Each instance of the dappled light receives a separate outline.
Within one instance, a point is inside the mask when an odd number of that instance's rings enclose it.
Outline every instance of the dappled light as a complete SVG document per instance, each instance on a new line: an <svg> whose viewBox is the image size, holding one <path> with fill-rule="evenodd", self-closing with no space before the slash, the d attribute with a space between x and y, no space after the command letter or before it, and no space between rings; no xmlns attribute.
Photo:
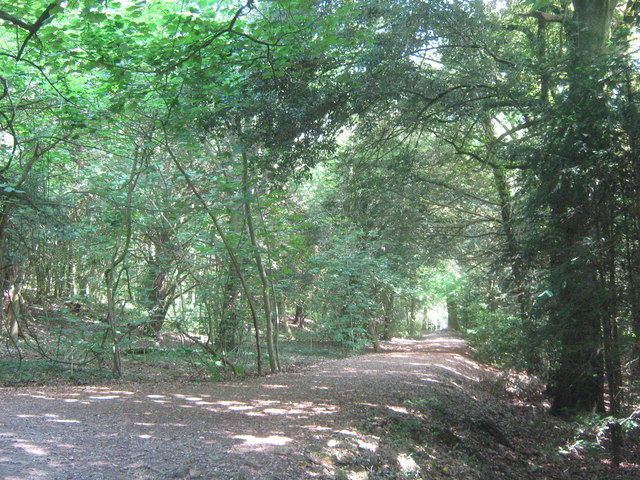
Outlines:
<svg viewBox="0 0 640 480"><path fill-rule="evenodd" d="M275 435L271 435L267 437L260 437L252 435L237 435L232 438L243 440L245 446L261 446L268 445L275 446L282 446L288 444L293 440L291 438Z"/></svg>
<svg viewBox="0 0 640 480"><path fill-rule="evenodd" d="M40 456L44 456L49 455L49 452L39 446L29 443L23 441L18 438L14 444L14 448L18 448L31 455Z"/></svg>
<svg viewBox="0 0 640 480"><path fill-rule="evenodd" d="M194 390L192 385L185 390L143 391L103 387L87 387L46 393L39 391L16 393L28 405L44 405L50 408L43 413L36 413L26 406L14 419L24 422L46 422L56 429L49 432L46 439L25 440L5 431L4 438L10 439L14 448L33 458L52 458L39 467L45 471L59 461L63 461L69 450L84 451L85 445L68 441L85 431L94 418L111 418L92 427L94 442L129 442L137 439L156 446L179 433L193 431L193 419L198 418L200 427L195 435L203 444L223 446L228 452L265 452L272 448L292 447L306 438L323 439L328 448L341 449L350 441L357 450L372 452L378 449L378 440L355 429L333 424L352 408L379 409L409 415L407 407L401 404L378 404L354 401L361 393L365 395L369 379L392 378L408 374L423 386L430 384L421 380L436 380L432 373L422 373L431 363L404 353L405 357L393 353L386 357L396 362L392 366L380 356L361 357L357 366L335 364L307 370L304 377L311 386L301 390L282 380L271 379L242 384L213 384ZM217 426L227 424L233 418L241 431L217 430ZM312 401L302 399L313 391L320 397ZM75 414L71 416L57 412L61 409L72 408ZM261 393L248 396L244 391L257 387ZM93 461L96 467L108 463L108 458ZM407 384L408 391L415 393L415 384ZM284 429L279 424L295 420ZM325 397L335 401L323 401ZM244 417L245 426L240 421Z"/></svg>
<svg viewBox="0 0 640 480"><path fill-rule="evenodd" d="M128 478L162 478L177 474L195 478L203 468L219 474L213 478L227 479L225 472L245 471L248 478L263 478L265 471L255 465L268 465L294 472L286 479L316 478L345 471L345 478L377 478L366 472L393 470L409 479L432 473L435 465L453 463L452 448L464 438L483 446L488 440L509 444L495 414L487 413L492 407L479 379L490 370L459 353L464 347L456 337L440 337L394 343L394 351L328 362L307 368L301 373L289 373L267 378L255 377L241 382L175 385L153 384L139 388L84 387L42 390L0 391L0 398L14 398L3 420L13 428L0 431L0 441L5 457L0 458L0 466L17 461L30 466L28 471L12 473L14 480L54 479L57 472L77 464L76 458L91 458L83 468L98 472L112 471L117 457L130 458L116 467ZM168 465L162 458L173 458L174 449L188 453L200 466ZM390 448L388 435L399 435L397 442L415 441L418 449ZM479 410L494 420L476 419Z"/></svg>
<svg viewBox="0 0 640 480"><path fill-rule="evenodd" d="M639 478L640 438L640 174L640 0L334 0L27 0L0 3L0 423L0 479L149 480L172 478L230 480L447 480L533 478Z"/></svg>

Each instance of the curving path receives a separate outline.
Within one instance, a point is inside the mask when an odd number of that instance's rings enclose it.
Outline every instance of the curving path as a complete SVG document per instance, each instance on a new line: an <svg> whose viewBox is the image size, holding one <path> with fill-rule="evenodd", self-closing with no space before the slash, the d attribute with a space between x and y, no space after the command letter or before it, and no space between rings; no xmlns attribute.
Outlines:
<svg viewBox="0 0 640 480"><path fill-rule="evenodd" d="M404 411L406 400L423 396L437 390L443 393L468 389L480 379L483 369L466 356L464 341L449 333L437 332L417 341L397 341L387 344L383 353L323 362L300 371L224 384L119 384L109 387L53 387L0 389L0 480L58 479L62 480L198 478L204 479L287 480L323 477L311 470L310 452L344 436L354 438L361 449L375 449L375 439L359 433L356 427L384 411Z"/></svg>

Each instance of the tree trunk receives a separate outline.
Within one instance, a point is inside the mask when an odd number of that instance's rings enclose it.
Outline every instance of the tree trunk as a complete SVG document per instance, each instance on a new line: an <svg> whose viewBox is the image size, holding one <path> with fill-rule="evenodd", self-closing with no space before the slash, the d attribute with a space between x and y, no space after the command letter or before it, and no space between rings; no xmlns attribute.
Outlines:
<svg viewBox="0 0 640 480"><path fill-rule="evenodd" d="M13 283L3 290L2 309L2 315L5 326L10 338L15 342L18 338L24 336L21 321L24 308L22 299L15 285Z"/></svg>
<svg viewBox="0 0 640 480"><path fill-rule="evenodd" d="M143 285L145 298L143 302L149 316L143 327L144 334L155 338L163 328L168 311L173 301L177 286L173 276L173 252L174 246L171 241L171 236L168 230L162 226L152 232L148 233L150 240L148 247L148 253L146 261L146 272Z"/></svg>
<svg viewBox="0 0 640 480"><path fill-rule="evenodd" d="M565 129L563 142L550 176L546 177L547 186L552 193L549 197L552 219L552 230L556 233L557 243L551 257L551 273L556 305L551 318L560 335L561 351L551 412L558 414L571 414L583 411L593 411L600 406L603 392L601 342L601 319L604 313L602 303L606 296L597 277L594 255L589 246L593 238L593 219L599 217L592 177L586 173L601 161L594 152L606 151L608 147L606 136L599 122L607 117L608 108L600 93L603 87L599 79L604 77L605 44L609 36L611 21L616 2L607 0L573 0L574 16L568 30L571 59L568 72L569 94L565 105L572 120Z"/></svg>
<svg viewBox="0 0 640 480"><path fill-rule="evenodd" d="M252 296L244 276L239 262L234 250L221 226L217 216L214 213L191 179L191 178L174 153L168 141L167 133L165 130L165 146L172 161L185 180L188 187L198 200L211 220L226 250L237 277L242 287L251 314L254 330L256 349L256 364L258 375L262 375L262 358L260 342L260 334L257 313Z"/></svg>
<svg viewBox="0 0 640 480"><path fill-rule="evenodd" d="M423 308L422 317L422 329L421 329L423 334L427 332L429 329L428 306L427 308L426 304Z"/></svg>
<svg viewBox="0 0 640 480"><path fill-rule="evenodd" d="M408 315L408 330L409 336L414 337L416 334L417 326L416 317L417 299L413 294L410 299Z"/></svg>
<svg viewBox="0 0 640 480"><path fill-rule="evenodd" d="M369 337L372 343L373 348L375 353L379 353L381 350L378 331L377 330L377 322L373 319L371 319L368 324L367 329Z"/></svg>
<svg viewBox="0 0 640 480"><path fill-rule="evenodd" d="M263 308L264 308L266 327L266 338L268 357L272 373L279 371L279 361L277 357L277 349L274 343L274 326L270 294L270 287L264 266L253 223L251 207L250 193L248 183L248 160L246 152L242 151L243 169L243 184L245 196L244 205L247 225L251 242L254 252L254 258L262 286Z"/></svg>
<svg viewBox="0 0 640 480"><path fill-rule="evenodd" d="M395 293L393 291L381 292L382 297L383 315L382 336L382 340L387 341L391 340L393 333L393 309L395 297Z"/></svg>
<svg viewBox="0 0 640 480"><path fill-rule="evenodd" d="M303 327L305 318L304 315L304 311L302 306L298 305L296 305L295 310L294 320L294 324L298 327Z"/></svg>
<svg viewBox="0 0 640 480"><path fill-rule="evenodd" d="M217 326L217 332L215 338L215 349L227 353L235 351L238 347L238 334L240 326L240 320L238 316L238 307L237 303L240 296L239 286L237 278L235 275L235 270L230 266L222 291L223 296L222 307L220 314L220 320Z"/></svg>
<svg viewBox="0 0 640 480"><path fill-rule="evenodd" d="M624 203L625 207L624 222L626 246L626 272L628 284L627 295L630 307L631 325L635 338L633 345L633 356L635 360L633 364L633 369L636 378L640 378L640 112L638 111L636 93L634 85L638 83L634 76L634 70L632 65L628 64L626 69L625 88L626 103L624 111L624 123L629 149L626 158L628 173L626 180L624 194Z"/></svg>
<svg viewBox="0 0 640 480"><path fill-rule="evenodd" d="M112 372L115 377L120 378L122 375L121 354L117 334L117 318L115 300L115 295L117 287L114 281L114 274L113 269L109 269L105 274L105 282L107 293L107 323L109 343L110 343L112 352Z"/></svg>
<svg viewBox="0 0 640 480"><path fill-rule="evenodd" d="M449 295L446 300L448 319L448 328L458 331L460 330L459 318L458 311L458 306L456 301L453 295Z"/></svg>

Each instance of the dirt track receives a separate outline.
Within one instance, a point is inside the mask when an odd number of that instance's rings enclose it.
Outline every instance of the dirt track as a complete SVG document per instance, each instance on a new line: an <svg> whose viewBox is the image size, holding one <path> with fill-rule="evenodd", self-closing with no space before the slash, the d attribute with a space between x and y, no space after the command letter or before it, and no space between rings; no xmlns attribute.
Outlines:
<svg viewBox="0 0 640 480"><path fill-rule="evenodd" d="M373 449L375 440L358 433L357 426L384 411L403 411L406 400L426 395L432 390L461 391L476 383L482 373L482 368L465 357L463 341L445 333L436 333L417 341L400 341L389 344L385 353L326 362L296 372L226 384L120 384L109 387L77 387L0 389L0 478L8 480L57 479L63 480L116 479L155 479L174 478L287 480L323 477L314 466L312 453L330 442L345 437L355 439L362 449Z"/></svg>

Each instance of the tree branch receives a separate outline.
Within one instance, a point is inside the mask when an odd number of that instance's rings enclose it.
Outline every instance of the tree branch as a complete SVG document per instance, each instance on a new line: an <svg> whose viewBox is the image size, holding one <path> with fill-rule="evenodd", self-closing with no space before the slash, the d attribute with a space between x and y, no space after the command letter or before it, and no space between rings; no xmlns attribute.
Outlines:
<svg viewBox="0 0 640 480"><path fill-rule="evenodd" d="M18 53L17 58L20 59L28 43L32 37L36 35L39 30L51 16L54 9L60 7L62 0L58 0L46 6L46 8L38 18L34 24L29 27L29 33L23 43Z"/></svg>
<svg viewBox="0 0 640 480"><path fill-rule="evenodd" d="M32 26L29 24L15 17L4 11L0 10L0 19L7 21L21 28L30 32L32 31Z"/></svg>
<svg viewBox="0 0 640 480"><path fill-rule="evenodd" d="M552 14L540 11L531 12L519 13L517 15L525 17L532 17L544 22L551 22L562 23L565 21L565 17L562 15Z"/></svg>
<svg viewBox="0 0 640 480"><path fill-rule="evenodd" d="M184 57L169 64L169 65L158 71L158 73L165 74L186 62L199 52L209 46L218 38L227 33L234 33L238 34L238 32L234 32L235 25L242 14L244 13L245 9L251 10L253 7L253 0L249 0L236 11L226 28L218 31L209 38L200 44L195 46L191 52Z"/></svg>

